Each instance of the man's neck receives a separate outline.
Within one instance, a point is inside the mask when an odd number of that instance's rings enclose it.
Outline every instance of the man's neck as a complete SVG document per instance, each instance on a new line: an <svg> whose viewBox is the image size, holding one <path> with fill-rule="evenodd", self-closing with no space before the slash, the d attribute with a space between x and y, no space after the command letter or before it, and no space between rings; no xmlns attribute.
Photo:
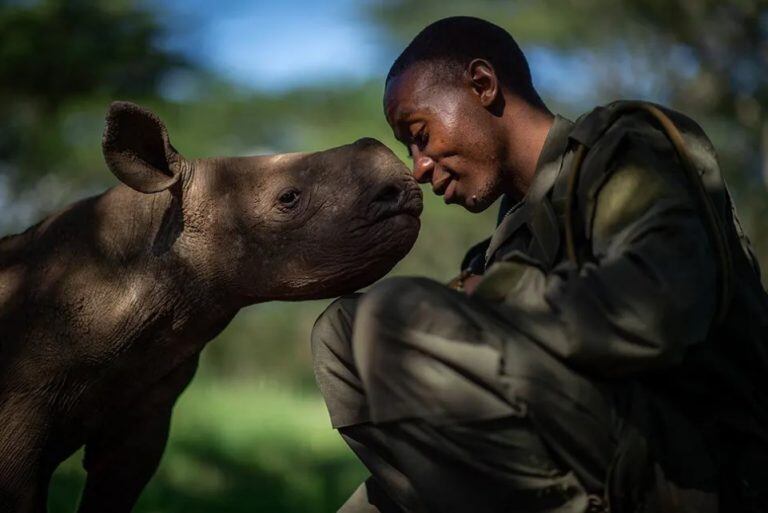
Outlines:
<svg viewBox="0 0 768 513"><path fill-rule="evenodd" d="M504 178L504 192L517 200L523 199L534 179L537 163L548 134L554 122L554 115L544 107L535 107L517 98L505 111L508 145L508 159L505 167L507 171Z"/></svg>

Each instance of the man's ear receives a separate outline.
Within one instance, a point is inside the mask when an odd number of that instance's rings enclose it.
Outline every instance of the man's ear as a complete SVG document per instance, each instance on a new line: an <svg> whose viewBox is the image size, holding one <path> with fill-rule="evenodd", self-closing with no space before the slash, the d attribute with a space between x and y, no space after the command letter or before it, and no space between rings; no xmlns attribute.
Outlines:
<svg viewBox="0 0 768 513"><path fill-rule="evenodd" d="M474 59L469 64L467 68L472 87L479 98L481 103L484 107L489 108L495 103L499 94L499 85L496 73L492 65L486 59Z"/></svg>
<svg viewBox="0 0 768 513"><path fill-rule="evenodd" d="M183 159L170 143L165 125L155 114L135 104L128 102L113 102L108 109L102 143L103 155L110 170L121 182L142 193L152 193L164 190L177 182L181 174Z"/></svg>

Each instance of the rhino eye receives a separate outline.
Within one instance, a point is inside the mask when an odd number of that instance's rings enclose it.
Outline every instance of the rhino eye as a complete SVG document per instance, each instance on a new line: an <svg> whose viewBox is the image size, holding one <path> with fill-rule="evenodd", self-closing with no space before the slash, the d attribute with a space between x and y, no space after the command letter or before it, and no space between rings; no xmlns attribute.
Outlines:
<svg viewBox="0 0 768 513"><path fill-rule="evenodd" d="M284 191L278 196L278 200L279 204L282 208L288 208L293 207L297 203L300 196L300 191L293 189L288 190Z"/></svg>

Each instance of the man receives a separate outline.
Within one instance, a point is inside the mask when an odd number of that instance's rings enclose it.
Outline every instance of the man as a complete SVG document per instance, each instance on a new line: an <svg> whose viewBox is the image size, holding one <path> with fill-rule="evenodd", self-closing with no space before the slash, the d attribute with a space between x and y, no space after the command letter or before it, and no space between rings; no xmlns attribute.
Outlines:
<svg viewBox="0 0 768 513"><path fill-rule="evenodd" d="M509 33L486 21L463 17L443 19L424 29L400 55L387 77L383 108L396 137L409 148L417 180L432 184L434 192L472 212L482 211L503 195L506 201L493 237L472 249L465 260L462 292L423 278L393 278L380 282L364 294L339 298L319 317L312 334L315 373L335 427L372 474L340 511L473 512L723 512L766 511L768 417L766 399L768 304L755 260L736 220L709 141L697 125L681 114L646 104L619 102L571 121L550 113L533 87L525 58Z"/></svg>

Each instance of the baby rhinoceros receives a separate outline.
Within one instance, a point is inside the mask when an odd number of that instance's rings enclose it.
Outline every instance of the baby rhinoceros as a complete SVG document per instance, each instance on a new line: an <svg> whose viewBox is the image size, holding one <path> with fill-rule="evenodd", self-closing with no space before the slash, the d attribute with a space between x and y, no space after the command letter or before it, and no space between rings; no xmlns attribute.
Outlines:
<svg viewBox="0 0 768 513"><path fill-rule="evenodd" d="M152 113L126 101L110 105L102 146L108 168L123 182L100 195L76 203L23 232L0 240L0 512L45 512L48 482L58 464L84 444L87 478L79 512L129 512L159 462L167 437L172 406L195 372L200 351L245 305L272 300L296 300L337 296L368 285L388 272L411 248L420 228L421 192L405 166L382 144L370 138L322 152L231 158L185 159L171 144L164 124Z"/></svg>

